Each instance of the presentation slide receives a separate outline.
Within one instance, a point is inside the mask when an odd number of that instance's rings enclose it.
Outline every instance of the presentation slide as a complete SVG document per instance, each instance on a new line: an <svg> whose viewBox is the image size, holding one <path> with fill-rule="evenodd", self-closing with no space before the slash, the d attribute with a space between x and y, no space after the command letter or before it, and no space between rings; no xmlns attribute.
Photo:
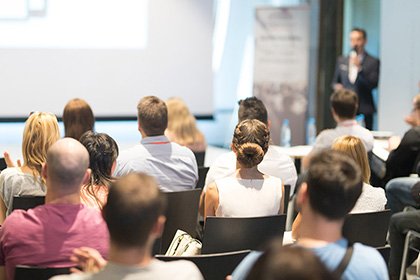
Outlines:
<svg viewBox="0 0 420 280"><path fill-rule="evenodd" d="M77 97L86 99L98 117L135 117L137 101L143 96L156 95L164 99L174 96L183 97L195 115L211 115L213 111L213 77L211 64L213 25L213 1L180 0L0 0L0 75L0 91L2 98L0 118L26 117L30 111L49 111L61 116L64 105L69 99Z"/></svg>

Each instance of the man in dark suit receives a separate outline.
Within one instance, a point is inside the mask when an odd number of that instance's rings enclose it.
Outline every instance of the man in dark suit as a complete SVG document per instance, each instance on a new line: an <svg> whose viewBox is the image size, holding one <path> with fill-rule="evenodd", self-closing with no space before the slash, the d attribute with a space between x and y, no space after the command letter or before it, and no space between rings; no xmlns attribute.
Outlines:
<svg viewBox="0 0 420 280"><path fill-rule="evenodd" d="M373 115L376 111L375 106L373 101L372 90L376 88L378 84L379 72L379 60L369 55L365 50L365 45L367 41L366 31L358 28L353 28L350 34L350 42L352 49L348 56L341 56L338 58L332 84L334 90L345 88L355 91L358 95L359 99L359 106L358 113L363 114L365 117L366 128L371 130L373 125Z"/></svg>

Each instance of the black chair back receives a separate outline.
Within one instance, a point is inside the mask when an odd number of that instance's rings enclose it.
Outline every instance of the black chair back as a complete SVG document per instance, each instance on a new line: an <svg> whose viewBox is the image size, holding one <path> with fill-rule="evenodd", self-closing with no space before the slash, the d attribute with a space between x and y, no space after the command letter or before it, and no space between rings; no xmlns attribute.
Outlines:
<svg viewBox="0 0 420 280"><path fill-rule="evenodd" d="M359 242L372 247L378 247L385 246L386 242L386 237L388 230L389 223L391 215L390 210L382 210L384 211L361 213L349 214L346 218L343 227L343 236L351 242Z"/></svg>
<svg viewBox="0 0 420 280"><path fill-rule="evenodd" d="M286 214L287 216L288 206L289 206L290 194L291 186L288 184L287 184L283 186L283 190L282 195L283 195L281 205L281 213Z"/></svg>
<svg viewBox="0 0 420 280"><path fill-rule="evenodd" d="M242 251L230 252L226 253L212 254L192 256L156 256L156 258L163 261L184 260L192 261L199 269L206 280L220 280L225 279L227 275L230 275L237 266L245 257L251 250L244 250Z"/></svg>
<svg viewBox="0 0 420 280"><path fill-rule="evenodd" d="M59 275L66 274L70 274L70 267L56 268L44 268L40 267L20 266L16 266L15 271L15 275L14 280L26 280L30 279L35 280L47 280L54 276Z"/></svg>
<svg viewBox="0 0 420 280"><path fill-rule="evenodd" d="M0 171L1 171L7 168L7 165L4 158L0 158Z"/></svg>
<svg viewBox="0 0 420 280"><path fill-rule="evenodd" d="M242 218L220 217L207 217L204 229L203 238L202 253L205 254L244 250L257 250L259 249L274 237L283 238L286 220L286 214L277 215L260 217L246 217Z"/></svg>
<svg viewBox="0 0 420 280"><path fill-rule="evenodd" d="M203 189L205 185L205 182L206 176L209 170L209 167L198 167L198 181L196 187L198 189Z"/></svg>
<svg viewBox="0 0 420 280"><path fill-rule="evenodd" d="M201 190L197 189L192 190L175 192L170 192L164 193L167 199L166 221L164 231L161 238L161 245L160 252L165 253L169 246L175 234L178 229L182 230L192 235L195 233L198 215L199 200L200 198Z"/></svg>
<svg viewBox="0 0 420 280"><path fill-rule="evenodd" d="M198 168L199 167L204 166L205 160L205 151L201 152L193 152L195 156Z"/></svg>
<svg viewBox="0 0 420 280"><path fill-rule="evenodd" d="M14 196L13 198L12 207L12 211L16 209L28 210L29 209L34 208L37 206L45 204L45 196Z"/></svg>

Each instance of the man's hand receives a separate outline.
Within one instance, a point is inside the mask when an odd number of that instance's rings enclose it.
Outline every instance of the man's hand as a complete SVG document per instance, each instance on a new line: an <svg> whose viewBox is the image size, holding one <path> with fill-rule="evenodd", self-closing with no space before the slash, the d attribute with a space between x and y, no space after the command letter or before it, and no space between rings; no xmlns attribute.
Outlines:
<svg viewBox="0 0 420 280"><path fill-rule="evenodd" d="M75 268L71 269L73 273L77 273L84 272L94 273L99 271L107 264L106 260L102 258L101 254L96 250L92 248L86 247L81 247L73 250L73 254L70 259L79 267L82 269L80 270Z"/></svg>
<svg viewBox="0 0 420 280"><path fill-rule="evenodd" d="M3 154L7 167L16 167L16 166L13 161L9 153L8 152L4 152ZM20 160L18 158L17 163L17 167L21 167L22 165Z"/></svg>
<svg viewBox="0 0 420 280"><path fill-rule="evenodd" d="M338 83L334 84L334 91L336 91L340 90L344 88L342 84L341 83Z"/></svg>

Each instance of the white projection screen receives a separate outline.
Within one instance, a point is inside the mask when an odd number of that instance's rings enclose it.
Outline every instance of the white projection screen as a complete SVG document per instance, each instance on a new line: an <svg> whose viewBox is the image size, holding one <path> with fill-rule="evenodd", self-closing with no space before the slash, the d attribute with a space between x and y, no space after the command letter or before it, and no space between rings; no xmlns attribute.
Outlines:
<svg viewBox="0 0 420 280"><path fill-rule="evenodd" d="M32 111L49 111L61 116L63 108L68 100L77 97L87 100L97 117L135 117L137 101L143 96L156 95L164 99L174 96L178 96L184 99L195 115L213 115L213 77L211 64L213 24L213 0L0 0L0 92L1 100L0 119L25 117Z"/></svg>

